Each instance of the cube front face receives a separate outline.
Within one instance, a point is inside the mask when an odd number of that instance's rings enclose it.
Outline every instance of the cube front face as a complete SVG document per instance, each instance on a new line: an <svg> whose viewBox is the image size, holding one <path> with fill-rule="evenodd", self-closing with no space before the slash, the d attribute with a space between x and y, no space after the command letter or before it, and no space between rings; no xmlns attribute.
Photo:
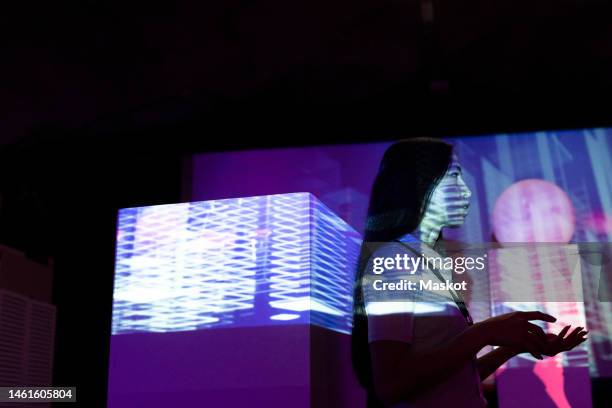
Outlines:
<svg viewBox="0 0 612 408"><path fill-rule="evenodd" d="M307 193L285 194L124 209L119 212L112 328L113 335L142 332L174 332L226 327L265 326L279 324L316 324L329 329L345 333L350 332L353 275L361 238L355 231L313 196Z"/></svg>

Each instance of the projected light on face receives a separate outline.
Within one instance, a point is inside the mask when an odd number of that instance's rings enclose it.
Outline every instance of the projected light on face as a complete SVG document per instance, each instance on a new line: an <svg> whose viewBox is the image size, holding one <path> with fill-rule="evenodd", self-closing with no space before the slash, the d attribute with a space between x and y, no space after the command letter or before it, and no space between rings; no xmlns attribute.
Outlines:
<svg viewBox="0 0 612 408"><path fill-rule="evenodd" d="M438 230L443 227L458 227L463 224L468 211L471 192L462 177L462 172L461 167L455 158L445 174L433 191L421 225L427 229L434 229Z"/></svg>

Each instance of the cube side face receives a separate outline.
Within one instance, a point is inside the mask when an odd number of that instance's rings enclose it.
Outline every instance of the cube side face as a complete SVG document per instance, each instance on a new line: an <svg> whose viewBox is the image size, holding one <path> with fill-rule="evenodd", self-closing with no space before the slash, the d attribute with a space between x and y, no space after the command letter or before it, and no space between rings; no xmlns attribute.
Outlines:
<svg viewBox="0 0 612 408"><path fill-rule="evenodd" d="M360 235L349 225L320 201L313 196L312 203L313 208L311 256L311 324L331 330L347 334L351 333L354 278L362 239Z"/></svg>

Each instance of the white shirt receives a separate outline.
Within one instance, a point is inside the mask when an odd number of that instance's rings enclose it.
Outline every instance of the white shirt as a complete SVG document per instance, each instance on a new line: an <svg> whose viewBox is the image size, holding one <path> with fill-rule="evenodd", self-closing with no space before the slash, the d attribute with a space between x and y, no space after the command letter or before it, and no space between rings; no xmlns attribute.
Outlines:
<svg viewBox="0 0 612 408"><path fill-rule="evenodd" d="M364 275L363 284L365 307L368 318L368 341L391 340L403 342L415 352L429 350L442 345L466 329L469 325L448 291L436 291L419 289L419 280L441 282L428 268L420 268L412 275L406 271L386 271L378 275L372 273L372 269L369 265ZM394 406L394 408L437 408L441 407L472 408L481 408L487 406L483 395L475 357L442 382L411 399ZM386 243L375 251L370 260L376 257L394 257L398 254L418 258L419 252L428 257L441 257L434 250L424 244L419 243L413 236L407 235L398 242ZM377 291L373 289L373 281L382 278L387 281L409 280L415 283L415 290L389 291ZM438 270L444 279L452 280L452 270ZM405 247L402 242L417 250L416 253Z"/></svg>

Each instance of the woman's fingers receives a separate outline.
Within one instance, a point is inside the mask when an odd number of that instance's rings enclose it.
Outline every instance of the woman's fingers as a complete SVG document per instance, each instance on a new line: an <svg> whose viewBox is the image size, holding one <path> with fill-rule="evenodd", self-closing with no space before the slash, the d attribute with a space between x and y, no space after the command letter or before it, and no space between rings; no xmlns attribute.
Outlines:
<svg viewBox="0 0 612 408"><path fill-rule="evenodd" d="M572 331L569 336L566 337L563 341L563 347L565 351L572 349L586 340L585 335L589 332L580 327L578 327Z"/></svg>
<svg viewBox="0 0 612 408"><path fill-rule="evenodd" d="M550 322L555 322L557 319L554 317L545 313L537 311L530 311L528 312L518 312L520 316L526 320L540 320Z"/></svg>
<svg viewBox="0 0 612 408"><path fill-rule="evenodd" d="M580 332L585 328L581 327L576 327L566 338L566 339L573 338L577 337Z"/></svg>
<svg viewBox="0 0 612 408"><path fill-rule="evenodd" d="M589 333L587 330L582 330L579 334L580 336L584 336Z"/></svg>
<svg viewBox="0 0 612 408"><path fill-rule="evenodd" d="M567 333L571 326L572 325L567 325L558 333L557 337L561 339L563 339Z"/></svg>

